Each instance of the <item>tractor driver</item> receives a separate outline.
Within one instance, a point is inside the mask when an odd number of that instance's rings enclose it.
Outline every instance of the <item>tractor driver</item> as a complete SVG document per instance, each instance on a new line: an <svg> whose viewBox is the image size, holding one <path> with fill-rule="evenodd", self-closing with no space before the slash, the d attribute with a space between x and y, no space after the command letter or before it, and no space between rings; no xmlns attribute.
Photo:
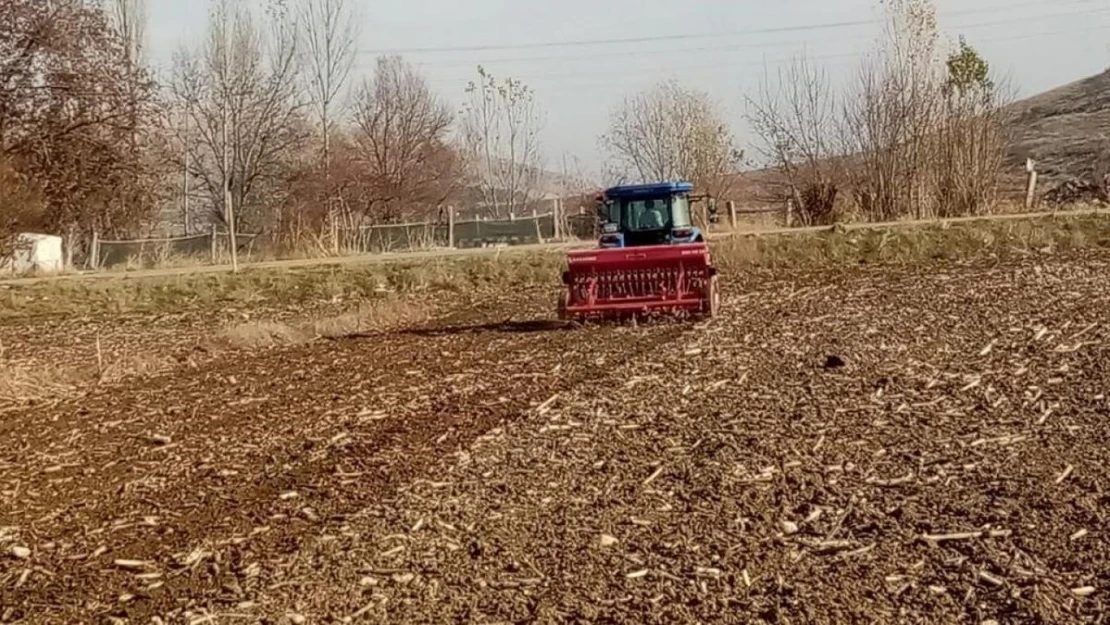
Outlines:
<svg viewBox="0 0 1110 625"><path fill-rule="evenodd" d="M645 200L644 210L640 220L641 229L646 230L656 230L663 229L665 225L665 220L662 212L657 206L657 200Z"/></svg>

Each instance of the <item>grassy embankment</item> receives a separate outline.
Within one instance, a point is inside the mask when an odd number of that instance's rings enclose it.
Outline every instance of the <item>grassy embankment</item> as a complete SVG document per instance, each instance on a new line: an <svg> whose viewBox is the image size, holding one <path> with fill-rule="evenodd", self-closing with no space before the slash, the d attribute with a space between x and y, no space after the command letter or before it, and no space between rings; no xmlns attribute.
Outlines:
<svg viewBox="0 0 1110 625"><path fill-rule="evenodd" d="M296 344L419 323L433 314L471 306L476 300L496 304L499 293L525 291L546 302L558 287L564 254L554 250L479 257L446 258L366 264L325 264L293 269L245 269L238 274L216 273L145 278L122 276L89 280L57 280L17 286L0 284L0 322L19 343L20 330L49 319L89 318L91 326L110 327L116 317L130 315L211 315L218 320L204 340L208 354ZM921 227L841 230L771 235L741 235L713 243L714 260L725 276L756 267L783 268L918 263L941 259L991 260L1110 247L1110 214L1088 216L969 222ZM147 353L130 352L107 364L62 362L53 367L6 358L0 346L0 401L86 388L91 383L170 368L175 364ZM214 315L214 311L236 311L235 315ZM258 311L280 311L279 315L262 314Z"/></svg>

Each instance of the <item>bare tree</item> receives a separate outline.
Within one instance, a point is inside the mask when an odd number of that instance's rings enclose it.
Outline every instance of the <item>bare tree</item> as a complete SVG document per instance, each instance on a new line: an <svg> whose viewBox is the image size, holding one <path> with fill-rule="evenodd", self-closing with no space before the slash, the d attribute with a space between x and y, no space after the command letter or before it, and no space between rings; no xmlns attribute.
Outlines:
<svg viewBox="0 0 1110 625"><path fill-rule="evenodd" d="M989 67L965 42L946 58L940 45L934 6L930 0L890 0L885 39L875 59L862 65L856 92L847 98L843 132L845 151L852 154L852 182L858 207L863 215L873 219L920 218L988 211L994 201L1007 141L1002 118L1003 93L989 77Z"/></svg>
<svg viewBox="0 0 1110 625"><path fill-rule="evenodd" d="M358 167L354 170L365 182L353 186L363 189L351 207L362 217L380 221L389 221L416 214L426 217L456 191L459 182L458 157L447 141L453 117L449 107L432 93L423 77L398 56L379 58L373 78L362 85L356 99L354 116L357 127L352 138Z"/></svg>
<svg viewBox="0 0 1110 625"><path fill-rule="evenodd" d="M687 180L703 191L715 197L725 196L732 185L742 154L736 147L732 131L706 93L687 89L675 82L670 81L626 99L612 114L608 132L601 137L601 143L612 155L618 169L615 173L620 179L635 176L642 180Z"/></svg>
<svg viewBox="0 0 1110 625"><path fill-rule="evenodd" d="M112 0L112 16L114 24L124 44L124 54L125 62L131 65L138 65L143 63L145 53L147 20L148 16L146 0Z"/></svg>
<svg viewBox="0 0 1110 625"><path fill-rule="evenodd" d="M136 182L145 175L144 161L136 157L136 150L126 149L138 129L148 126L153 110L153 86L142 67L123 62L127 55L125 43L110 23L107 15L96 5L79 0L0 0L0 97L0 157L15 173L13 179L34 180L42 210L37 213L37 227L50 231L98 230L104 233L123 234L147 220L154 205Z"/></svg>
<svg viewBox="0 0 1110 625"><path fill-rule="evenodd" d="M302 0L298 13L298 20L302 29L303 53L306 58L308 89L322 137L322 168L325 181L325 202L332 227L336 227L336 212L331 182L332 172L332 135L338 101L348 82L353 64L358 33L355 20L346 0ZM333 246L338 245L338 241L333 239Z"/></svg>
<svg viewBox="0 0 1110 625"><path fill-rule="evenodd" d="M856 92L846 100L844 137L847 151L855 155L858 161L852 169L856 201L863 214L872 219L887 220L906 215L923 218L931 204L923 173L929 159L930 135L937 127L940 112L938 95L942 80L942 73L936 57L937 35L935 11L929 0L893 0L887 4L887 20L884 42L875 59L861 65Z"/></svg>
<svg viewBox="0 0 1110 625"><path fill-rule="evenodd" d="M131 128L127 142L132 158L137 158L139 149L139 103L137 95L142 86L139 82L145 78L136 73L136 68L142 67L145 48L146 22L146 0L112 0L110 16L122 46L123 54L122 61L129 79L126 84L128 111L128 121ZM125 190L120 200L124 205L137 199L133 197L136 193Z"/></svg>
<svg viewBox="0 0 1110 625"><path fill-rule="evenodd" d="M558 184L558 191L563 198L591 195L601 187L597 181L597 176L587 172L583 162L575 155L564 153L561 160L560 174Z"/></svg>
<svg viewBox="0 0 1110 625"><path fill-rule="evenodd" d="M173 89L179 105L189 114L192 140L186 144L189 165L211 210L211 218L230 227L241 221L264 227L268 211L276 201L271 196L290 158L303 144L308 134L303 117L304 104L299 96L296 34L280 0L271 3L262 22L238 0L214 0L205 44L200 54L181 53L177 59Z"/></svg>
<svg viewBox="0 0 1110 625"><path fill-rule="evenodd" d="M11 257L17 248L19 234L32 229L41 223L42 216L41 191L29 176L19 171L0 156L0 189L4 189L0 196L0 269L5 264L5 260Z"/></svg>
<svg viewBox="0 0 1110 625"><path fill-rule="evenodd" d="M997 198L999 182L1003 173L1004 159L1010 137L1002 114L1010 99L1009 91L995 82L991 77L989 64L961 36L957 50L951 53L946 61L947 75L940 92L941 104L941 121L936 133L932 173L934 204L933 213L939 216L972 215L988 211Z"/></svg>
<svg viewBox="0 0 1110 625"><path fill-rule="evenodd" d="M838 113L836 100L826 73L815 66L805 57L800 57L784 68L780 69L773 83L768 73L763 74L758 98L748 98L748 119L760 141L759 153L777 173L773 193L776 201L793 203L802 225L828 224L838 217L837 204L839 190L836 154Z"/></svg>
<svg viewBox="0 0 1110 625"><path fill-rule="evenodd" d="M498 81L483 68L478 67L479 79L469 83L466 90L467 98L461 118L461 133L468 162L475 177L483 205L491 215L503 217L522 211L539 196L542 166L539 139L542 123L542 117L535 103L533 90L514 78Z"/></svg>

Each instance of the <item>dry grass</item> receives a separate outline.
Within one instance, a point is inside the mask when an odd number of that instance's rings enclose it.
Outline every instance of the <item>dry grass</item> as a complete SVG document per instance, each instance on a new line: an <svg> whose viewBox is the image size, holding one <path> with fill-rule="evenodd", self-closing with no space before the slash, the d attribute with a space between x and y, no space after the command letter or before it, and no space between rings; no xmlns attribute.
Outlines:
<svg viewBox="0 0 1110 625"><path fill-rule="evenodd" d="M136 278L121 277L92 281L56 281L23 286L0 285L0 320L53 315L210 310L232 307L292 307L314 302L379 300L383 296L438 291L461 293L498 292L526 286L556 286L563 267L563 254L554 250L479 257L439 258L359 265L340 264L288 269L245 269L237 274L207 274ZM897 229L834 231L780 235L739 236L714 243L714 255L725 266L818 264L868 262L920 262L928 259L1010 255L1088 247L1110 247L1110 218L1102 215L993 222L989 221Z"/></svg>
<svg viewBox="0 0 1110 625"><path fill-rule="evenodd" d="M319 317L299 323L290 323L271 321L249 321L225 328L210 344L208 348L254 349L278 347L302 344L322 338L335 339L356 336L365 332L386 330L421 321L428 317L428 310L398 297L384 297L359 304L358 311L340 315Z"/></svg>
<svg viewBox="0 0 1110 625"><path fill-rule="evenodd" d="M174 361L159 354L145 353L130 353L114 358L107 358L99 363L86 363L82 364L60 363L53 365L18 363L0 363L0 404L25 405L79 395L83 391L98 384L110 384L134 377L153 374L168 370L177 365Z"/></svg>
<svg viewBox="0 0 1110 625"><path fill-rule="evenodd" d="M343 338L357 335L370 331L383 331L426 320L429 315L428 309L398 298L391 297L365 303L361 303L357 312L315 320L310 325L313 336L323 338Z"/></svg>
<svg viewBox="0 0 1110 625"><path fill-rule="evenodd" d="M399 297L388 296L361 303L355 312L337 315L321 315L290 322L259 320L243 322L218 329L210 339L200 341L206 358L219 358L234 350L239 352L295 346L321 339L340 339L370 332L386 330L428 319L430 310ZM137 377L167 372L181 366L181 362L165 354L137 351L108 354L107 345L102 359L85 361L81 363L0 362L0 405L26 405L76 396L99 384L110 384Z"/></svg>
<svg viewBox="0 0 1110 625"><path fill-rule="evenodd" d="M243 322L223 330L214 344L236 349L249 349L266 348L303 343L310 339L310 335L285 323L269 321Z"/></svg>
<svg viewBox="0 0 1110 625"><path fill-rule="evenodd" d="M88 375L79 375L77 370L60 366L52 368L36 367L22 365L0 364L0 405L7 403L19 405L40 402L60 397L70 396L78 392L78 388L88 382Z"/></svg>
<svg viewBox="0 0 1110 625"><path fill-rule="evenodd" d="M37 315L108 314L122 312L180 312L190 310L259 309L291 311L293 321L249 320L219 329L204 343L210 358L232 350L267 349L390 329L424 321L434 312L417 302L437 300L413 295L423 292L437 292L455 306L463 295L481 291L491 295L532 287L557 288L563 262L562 254L544 252L500 257L426 260L421 262L362 266L350 265L279 271L246 271L234 274L88 282L53 282L1 291L0 317L15 325L34 321ZM962 223L957 225L878 230L828 231L804 234L740 236L714 243L714 261L728 273L751 267L797 267L863 263L914 264L934 259L997 259L1086 248L1110 248L1110 216L1093 216L1033 220ZM171 369L181 365L164 354L127 353L108 356L100 363L40 365L12 362L0 363L0 401L25 403L72 395L93 385ZM336 301L346 312L335 314ZM319 307L305 305L314 302L329 303Z"/></svg>
<svg viewBox="0 0 1110 625"><path fill-rule="evenodd" d="M271 269L245 268L237 274L225 273L132 278L125 275L95 280L54 281L25 285L0 285L0 319L26 318L42 315L79 315L100 313L171 312L228 307L273 306L290 306L323 301L353 301L379 298L384 294L404 294L437 290L467 292L506 288L521 284L542 284L558 278L563 257L560 253L545 252L519 253L482 257L440 258L368 264L323 264L310 267Z"/></svg>
<svg viewBox="0 0 1110 625"><path fill-rule="evenodd" d="M1110 215L1001 221L987 221L894 229L863 229L843 231L832 229L818 233L739 237L720 242L713 253L724 266L739 267L747 265L779 267L803 265L822 265L866 263L918 263L936 259L952 259L999 258L1040 253L1050 253L1086 248L1110 248Z"/></svg>

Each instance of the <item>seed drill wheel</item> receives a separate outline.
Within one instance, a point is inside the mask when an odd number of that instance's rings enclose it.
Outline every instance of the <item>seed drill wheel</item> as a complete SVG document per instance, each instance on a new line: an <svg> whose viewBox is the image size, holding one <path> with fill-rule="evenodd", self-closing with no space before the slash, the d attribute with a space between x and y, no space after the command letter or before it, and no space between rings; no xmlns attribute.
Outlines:
<svg viewBox="0 0 1110 625"><path fill-rule="evenodd" d="M569 299L569 293L565 292L560 293L557 299L557 318L562 321L571 320L567 312L567 308Z"/></svg>
<svg viewBox="0 0 1110 625"><path fill-rule="evenodd" d="M709 279L706 292L706 302L704 303L702 313L707 318L718 316L720 309L720 291L717 275L712 275Z"/></svg>

